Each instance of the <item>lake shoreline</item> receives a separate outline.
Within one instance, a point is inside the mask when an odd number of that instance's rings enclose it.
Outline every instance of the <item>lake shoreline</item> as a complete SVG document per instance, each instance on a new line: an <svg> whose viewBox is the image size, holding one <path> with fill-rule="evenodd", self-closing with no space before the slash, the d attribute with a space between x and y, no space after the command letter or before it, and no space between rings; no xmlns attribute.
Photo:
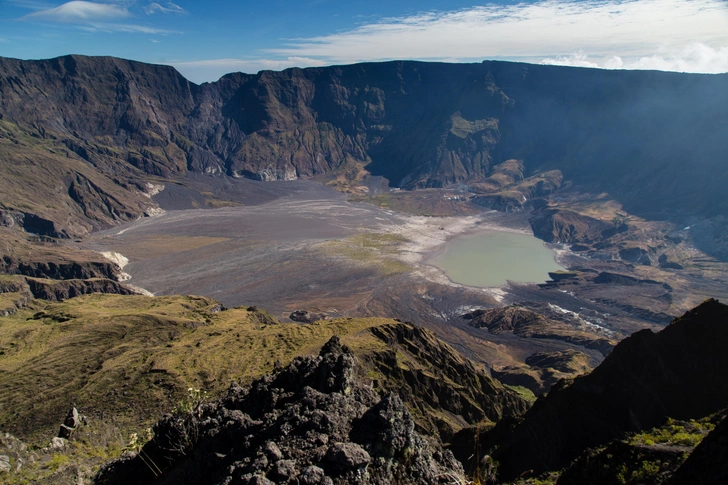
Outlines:
<svg viewBox="0 0 728 485"><path fill-rule="evenodd" d="M514 283L522 284L543 283L548 279L548 272L566 269L558 262L563 258L562 249L558 250L549 246L528 232L490 225L475 230L463 232L427 254L422 260L422 264L435 268L439 271L452 283L473 288L502 288ZM479 268L486 267L498 275L483 274L480 269L472 269L473 264Z"/></svg>

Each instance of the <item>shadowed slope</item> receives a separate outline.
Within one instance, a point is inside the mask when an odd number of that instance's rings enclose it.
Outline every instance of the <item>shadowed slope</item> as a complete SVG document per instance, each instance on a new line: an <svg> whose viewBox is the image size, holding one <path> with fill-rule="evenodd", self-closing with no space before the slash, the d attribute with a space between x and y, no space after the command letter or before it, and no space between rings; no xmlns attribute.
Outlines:
<svg viewBox="0 0 728 485"><path fill-rule="evenodd" d="M657 335L648 330L637 332L617 345L604 362L588 375L554 387L545 398L541 399L528 411L523 420L503 442L493 457L502 464L502 478L508 481L529 470L536 473L562 468L587 448L605 444L630 431L637 431L658 426L668 417L683 420L704 417L726 407L728 400L728 357L724 349L728 340L728 307L714 300L709 300L672 323Z"/></svg>

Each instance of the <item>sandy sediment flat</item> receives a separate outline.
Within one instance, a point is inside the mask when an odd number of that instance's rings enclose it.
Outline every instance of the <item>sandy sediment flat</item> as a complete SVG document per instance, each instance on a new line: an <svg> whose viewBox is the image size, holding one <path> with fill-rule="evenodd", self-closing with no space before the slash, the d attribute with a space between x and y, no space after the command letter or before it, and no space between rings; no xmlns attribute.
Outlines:
<svg viewBox="0 0 728 485"><path fill-rule="evenodd" d="M87 243L90 248L129 260L124 269L131 277L129 283L155 294L201 294L219 299L229 306L257 304L282 313L296 302L326 298L345 302L350 294L365 295L383 283L376 264L362 263L352 264L319 250L320 243L330 241L344 241L357 234L396 234L396 249L385 256L405 263L412 277L442 285L461 286L449 281L442 271L423 262L427 255L439 249L451 238L476 230L523 231L498 225L491 214L459 217L432 217L403 215L368 204L347 202L344 195L315 183L298 183L295 190L269 202L255 205L209 209L170 210L158 216L144 219L110 230L95 234ZM482 289L499 299L503 296L500 289Z"/></svg>

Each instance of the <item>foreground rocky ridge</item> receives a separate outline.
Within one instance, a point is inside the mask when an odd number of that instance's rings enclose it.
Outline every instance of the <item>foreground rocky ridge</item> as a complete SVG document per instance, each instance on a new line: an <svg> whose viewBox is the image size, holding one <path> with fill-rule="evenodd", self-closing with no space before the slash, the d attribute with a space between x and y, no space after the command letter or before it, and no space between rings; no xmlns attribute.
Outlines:
<svg viewBox="0 0 728 485"><path fill-rule="evenodd" d="M594 371L571 382L563 381L535 403L517 424L503 422L479 439L485 448L494 447L492 457L500 463L500 478L508 482L525 473L534 474L562 469L587 449L605 445L629 432L636 432L662 425L669 418L682 420L699 419L724 409L728 404L728 357L724 351L728 336L728 307L714 300L709 300L655 334L648 330L638 332L619 343L612 352ZM467 456L460 454L459 458L466 460Z"/></svg>
<svg viewBox="0 0 728 485"><path fill-rule="evenodd" d="M334 336L321 350L318 357L297 358L285 369L276 374L266 376L245 388L234 386L218 401L195 408L188 414L166 417L155 426L155 438L136 455L107 465L95 479L98 484L135 483L254 484L277 483L304 484L421 484L448 483L465 479L460 464L436 443L425 439L415 432L415 423L400 398L391 392L382 398L357 375L356 357Z"/></svg>
<svg viewBox="0 0 728 485"><path fill-rule="evenodd" d="M264 311L253 307L227 309L212 299L187 296L156 297L92 294L57 302L36 301L30 308L23 308L0 321L0 385L8 392L0 393L0 429L38 447L47 446L51 437L56 435L71 403L88 419L88 424L73 433L65 449L43 452L36 464L23 455L24 464L10 478L37 478L54 454L59 452L84 469L100 464L102 456L117 456L122 449L128 449L129 435L146 436L146 427L180 403L189 403L188 387L206 390L210 399L225 393L231 381L248 382L290 363L296 356L312 354L335 334L359 356L355 382L370 389L368 396L380 396L395 391L400 404L407 408L415 431L436 441L446 440L463 427L520 415L529 406L524 399L489 376L487 370L463 357L428 330L390 319L331 319L306 325L279 322ZM79 469L74 472L88 477L89 473Z"/></svg>
<svg viewBox="0 0 728 485"><path fill-rule="evenodd" d="M280 323L258 308L225 309L212 300L194 297L147 297L96 294L45 305L44 310L5 317L0 328L0 380L7 392L0 396L2 429L36 443L56 434L71 401L88 420L57 448L29 451L16 439L5 435L13 480L46 469L58 452L71 461L51 475L56 483L74 483L100 461L95 447L109 446L108 437L119 432L146 434L143 427L177 402L176 412L157 423L153 440L140 449L135 438L123 448L135 452L104 468L99 483L126 483L140 479L170 483L234 483L409 483L448 483L463 479L461 467L439 444L449 440L456 457L468 466L470 476L487 483L544 483L579 483L593 474L598 483L672 483L720 483L721 469L710 464L725 453L725 412L728 396L724 383L728 368L724 352L728 307L711 299L656 334L642 330L618 345L590 375L559 383L522 416L528 404L423 328L386 319L334 319L306 325ZM504 330L524 315L504 308L494 329ZM207 402L200 391L186 391L189 382L222 396ZM530 364L559 367L561 357L550 355ZM228 385L233 376L256 378L250 386ZM318 357L292 357L309 352L328 340ZM54 339L53 351L37 357L49 338ZM28 403L28 395L44 395L43 400ZM539 482L522 480L544 473Z"/></svg>

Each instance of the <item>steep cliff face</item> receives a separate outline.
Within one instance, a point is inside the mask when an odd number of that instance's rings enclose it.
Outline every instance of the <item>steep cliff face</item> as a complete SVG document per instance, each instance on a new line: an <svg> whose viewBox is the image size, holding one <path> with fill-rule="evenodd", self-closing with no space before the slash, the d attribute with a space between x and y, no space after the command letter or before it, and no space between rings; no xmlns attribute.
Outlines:
<svg viewBox="0 0 728 485"><path fill-rule="evenodd" d="M224 159L243 135L232 121L223 119L219 97L225 92L223 84L212 90L190 84L171 67L150 65L106 57L67 56L45 61L0 60L0 173L7 186L0 198L0 208L5 209L8 226L11 219L30 232L53 237L75 237L87 235L92 230L155 213L156 205L149 197L150 187L147 182L150 176L166 178L185 174L188 169L206 173L218 173L224 170Z"/></svg>
<svg viewBox="0 0 728 485"><path fill-rule="evenodd" d="M103 57L68 56L44 61L0 60L0 167L10 189L0 201L0 208L26 213L53 222L53 234L73 236L148 213L155 206L144 194L148 177L179 177L189 171L276 180L334 174L353 180L367 172L388 178L391 184L407 188L438 187L457 182L477 182L490 176L493 166L510 159L523 160L522 178L556 169L560 171L484 203L516 208L520 194L552 191L564 179L611 193L631 212L661 216L688 215L718 216L728 211L724 187L728 176L720 168L728 147L728 115L721 107L728 103L728 76L594 70L509 63L454 64L396 62L226 75L217 82L198 86L187 81L172 68ZM29 183L41 192L42 204L27 192Z"/></svg>

